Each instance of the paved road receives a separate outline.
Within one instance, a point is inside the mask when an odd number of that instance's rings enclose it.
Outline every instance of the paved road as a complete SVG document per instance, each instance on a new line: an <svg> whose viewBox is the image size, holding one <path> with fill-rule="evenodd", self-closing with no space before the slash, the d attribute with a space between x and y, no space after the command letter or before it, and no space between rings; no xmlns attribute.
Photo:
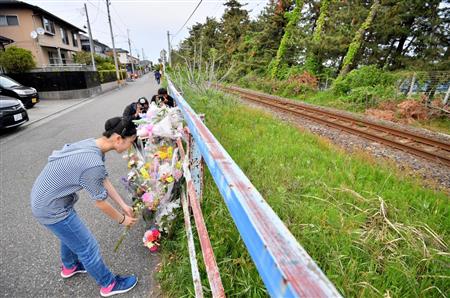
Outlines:
<svg viewBox="0 0 450 298"><path fill-rule="evenodd" d="M121 115L124 107L141 96L149 97L156 92L157 86L149 75L121 89L109 92L82 103L63 112L19 130L12 135L2 136L0 143L1 188L0 197L0 294L12 297L99 297L99 288L93 280L86 275L77 275L67 280L60 278L59 243L55 237L32 217L29 201L30 190L34 181L46 163L47 158L53 150L61 148L63 144L101 135L105 120L111 117ZM76 206L77 211L97 238L105 261L115 274L137 274L140 281L134 290L120 297L160 297L153 274L159 259L157 255L151 255L142 244L142 236L145 229L142 222L136 225L128 235L117 254L113 252L114 244L122 232L122 228L108 218L95 208L93 202L83 190ZM119 179L127 173L126 162L116 152L106 154L106 165L113 183L125 198L126 192L120 184Z"/></svg>

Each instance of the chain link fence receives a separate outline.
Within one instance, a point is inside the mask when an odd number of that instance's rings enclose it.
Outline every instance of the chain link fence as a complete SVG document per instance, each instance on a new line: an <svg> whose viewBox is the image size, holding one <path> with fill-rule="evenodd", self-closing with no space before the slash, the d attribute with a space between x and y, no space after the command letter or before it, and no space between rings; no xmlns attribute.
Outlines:
<svg viewBox="0 0 450 298"><path fill-rule="evenodd" d="M444 105L448 104L450 89L450 71L428 71L426 72L403 72L399 73L400 77L401 77L398 84L398 91L409 97L416 95L420 95L424 96L428 103L434 99L441 99L443 104Z"/></svg>

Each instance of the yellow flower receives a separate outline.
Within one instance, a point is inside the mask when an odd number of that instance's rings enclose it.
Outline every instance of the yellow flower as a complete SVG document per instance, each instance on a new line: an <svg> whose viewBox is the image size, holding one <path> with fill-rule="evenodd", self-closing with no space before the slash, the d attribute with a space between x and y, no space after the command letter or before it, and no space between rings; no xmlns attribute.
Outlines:
<svg viewBox="0 0 450 298"><path fill-rule="evenodd" d="M148 172L145 168L146 167L142 167L140 170L140 172L142 176L145 180L150 179L150 176Z"/></svg>

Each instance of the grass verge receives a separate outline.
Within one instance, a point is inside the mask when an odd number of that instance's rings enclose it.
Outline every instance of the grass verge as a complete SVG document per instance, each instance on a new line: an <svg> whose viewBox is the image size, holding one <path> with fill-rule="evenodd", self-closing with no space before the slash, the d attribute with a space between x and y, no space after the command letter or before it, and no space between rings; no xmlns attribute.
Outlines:
<svg viewBox="0 0 450 298"><path fill-rule="evenodd" d="M379 167L366 156L350 156L317 137L299 130L260 111L252 110L240 104L230 97L214 91L200 93L184 86L184 96L198 113L206 113L206 124L301 244L343 295L350 297L419 297L424 296L441 297L450 292L448 243L450 227L449 210L449 198L443 193L424 188L414 179L404 177L392 166ZM267 293L211 176L207 172L205 179L203 212L227 296L236 297L265 297ZM174 237L163 241L162 266L159 275L163 290L169 297L194 297L182 213L176 223ZM208 293L208 284L198 244L197 251L204 289Z"/></svg>

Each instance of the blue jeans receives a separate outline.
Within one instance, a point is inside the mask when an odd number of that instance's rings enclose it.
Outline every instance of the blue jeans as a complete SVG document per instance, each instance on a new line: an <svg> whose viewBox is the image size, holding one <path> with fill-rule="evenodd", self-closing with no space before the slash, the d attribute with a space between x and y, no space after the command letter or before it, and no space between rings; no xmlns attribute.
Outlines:
<svg viewBox="0 0 450 298"><path fill-rule="evenodd" d="M96 281L100 286L105 287L112 283L115 277L104 263L100 253L98 244L95 238L80 219L75 211L71 211L69 216L63 220L54 224L44 225L53 232L61 241L61 257L63 265L67 268L72 268L80 262L83 264L86 270Z"/></svg>

